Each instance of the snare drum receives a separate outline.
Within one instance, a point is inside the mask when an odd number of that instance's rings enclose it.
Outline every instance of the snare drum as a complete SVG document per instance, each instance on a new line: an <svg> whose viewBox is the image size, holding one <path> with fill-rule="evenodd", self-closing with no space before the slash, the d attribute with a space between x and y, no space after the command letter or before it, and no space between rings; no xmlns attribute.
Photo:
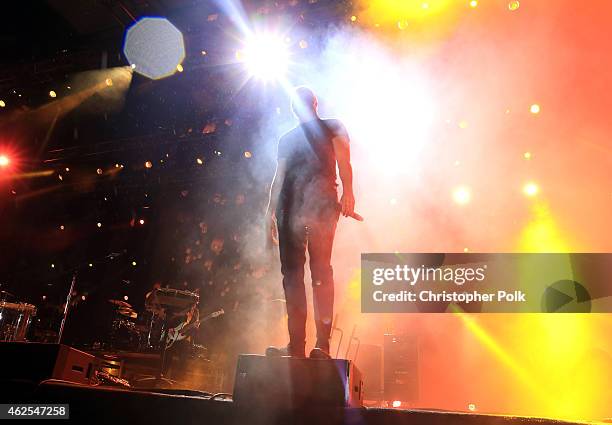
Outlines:
<svg viewBox="0 0 612 425"><path fill-rule="evenodd" d="M36 307L32 305L24 303L12 303L1 301L0 304L0 341L24 341L32 319L36 314Z"/></svg>

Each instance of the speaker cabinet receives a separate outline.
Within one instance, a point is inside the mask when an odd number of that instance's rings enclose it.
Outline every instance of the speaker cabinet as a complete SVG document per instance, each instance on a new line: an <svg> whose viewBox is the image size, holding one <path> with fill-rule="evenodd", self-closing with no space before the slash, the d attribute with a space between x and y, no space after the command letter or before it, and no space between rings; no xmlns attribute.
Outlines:
<svg viewBox="0 0 612 425"><path fill-rule="evenodd" d="M412 335L394 335L386 334L384 337L384 398L387 400L396 400L400 401L413 402L418 400L419 396L418 353L418 340L416 336Z"/></svg>
<svg viewBox="0 0 612 425"><path fill-rule="evenodd" d="M94 356L62 344L33 343L25 342L1 342L0 347L0 357L4 366L0 369L0 380L12 380L29 381L38 383L47 379L58 379L81 384L88 384L94 372Z"/></svg>
<svg viewBox="0 0 612 425"><path fill-rule="evenodd" d="M363 387L360 372L351 361L335 359L330 360L310 359L301 359L286 357L269 357L258 355L240 355L238 359L233 398L237 404L258 407L283 408L302 408L310 406L341 407L358 407L362 405L363 393Z"/></svg>
<svg viewBox="0 0 612 425"><path fill-rule="evenodd" d="M383 396L383 349L381 345L365 344L361 344L359 349L358 358L354 361L362 373L364 385L364 399L372 401L381 400Z"/></svg>

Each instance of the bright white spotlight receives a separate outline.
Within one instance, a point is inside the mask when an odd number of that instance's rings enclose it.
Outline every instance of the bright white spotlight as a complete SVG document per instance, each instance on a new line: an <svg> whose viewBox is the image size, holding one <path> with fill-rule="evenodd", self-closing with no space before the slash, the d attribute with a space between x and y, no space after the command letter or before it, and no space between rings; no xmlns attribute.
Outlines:
<svg viewBox="0 0 612 425"><path fill-rule="evenodd" d="M284 76L287 70L289 63L289 49L282 37L271 34L260 34L254 36L246 42L245 48L241 56L251 76L266 81L276 80Z"/></svg>
<svg viewBox="0 0 612 425"><path fill-rule="evenodd" d="M539 188L537 184L533 182L527 182L523 187L523 192L526 196L531 197L535 197L538 193L539 192Z"/></svg>
<svg viewBox="0 0 612 425"><path fill-rule="evenodd" d="M454 202L460 205L464 205L469 203L471 199L471 193L470 189L464 186L461 186L456 188L453 192L453 198Z"/></svg>

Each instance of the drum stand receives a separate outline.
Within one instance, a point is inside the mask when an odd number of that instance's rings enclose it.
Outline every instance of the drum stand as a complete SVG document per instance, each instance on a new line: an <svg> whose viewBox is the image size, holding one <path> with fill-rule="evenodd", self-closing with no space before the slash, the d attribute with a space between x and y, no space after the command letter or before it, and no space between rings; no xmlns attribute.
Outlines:
<svg viewBox="0 0 612 425"><path fill-rule="evenodd" d="M62 338L65 325L69 311L72 299L72 295L75 289L78 272L79 269L85 269L85 263L69 269L72 273L71 284L67 296L61 323L60 328L58 333L57 342L59 345L62 341ZM107 255L102 258L95 261L95 263L104 263L109 260L113 260L118 257L125 254L126 250L121 253L111 253Z"/></svg>
<svg viewBox="0 0 612 425"><path fill-rule="evenodd" d="M163 376L163 371L166 359L166 351L168 340L168 319L169 311L164 316L162 327L163 340L161 344L160 355L160 360L159 369L157 375L143 378L136 380L139 386L144 383L151 383L153 388L157 388L164 384L170 386L172 386L177 382Z"/></svg>
<svg viewBox="0 0 612 425"><path fill-rule="evenodd" d="M69 308L71 301L73 292L75 287L77 276L77 270L74 270L72 276L71 285L67 296L60 328L58 334L57 343L60 344L61 342L64 328L68 313Z"/></svg>

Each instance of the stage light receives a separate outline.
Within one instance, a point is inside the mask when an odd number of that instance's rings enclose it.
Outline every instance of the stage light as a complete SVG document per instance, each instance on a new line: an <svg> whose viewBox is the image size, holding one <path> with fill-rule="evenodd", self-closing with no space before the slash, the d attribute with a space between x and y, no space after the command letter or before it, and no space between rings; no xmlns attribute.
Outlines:
<svg viewBox="0 0 612 425"><path fill-rule="evenodd" d="M57 95L55 91L51 90L49 93L49 96L52 98L56 98L57 96Z"/></svg>
<svg viewBox="0 0 612 425"><path fill-rule="evenodd" d="M464 186L460 186L453 191L453 198L454 202L460 205L464 205L470 202L471 198L471 194L470 189Z"/></svg>
<svg viewBox="0 0 612 425"><path fill-rule="evenodd" d="M468 403L468 410L471 411L476 411L476 405L474 403L470 403L469 405Z"/></svg>
<svg viewBox="0 0 612 425"><path fill-rule="evenodd" d="M1 168L5 168L10 164L10 160L8 156L4 155L0 155L0 166Z"/></svg>
<svg viewBox="0 0 612 425"><path fill-rule="evenodd" d="M101 168L97 168L96 172L98 175L102 175L103 171Z"/></svg>
<svg viewBox="0 0 612 425"><path fill-rule="evenodd" d="M0 107L4 108L6 105L6 103L2 100L0 100Z"/></svg>
<svg viewBox="0 0 612 425"><path fill-rule="evenodd" d="M530 108L530 112L533 114L539 114L541 110L541 109L540 105L536 104L532 104Z"/></svg>
<svg viewBox="0 0 612 425"><path fill-rule="evenodd" d="M523 156L525 157L523 158L527 160L531 159L532 155L531 152L525 152Z"/></svg>
<svg viewBox="0 0 612 425"><path fill-rule="evenodd" d="M171 22L164 18L145 17L138 21L128 29L126 33L123 51L133 70L149 78L157 80L174 74L185 57L185 49L183 35Z"/></svg>
<svg viewBox="0 0 612 425"><path fill-rule="evenodd" d="M392 403L392 407L396 408L400 407L402 403L398 400L394 400Z"/></svg>
<svg viewBox="0 0 612 425"><path fill-rule="evenodd" d="M106 78L105 83L108 87L111 87L113 84L113 82L111 78Z"/></svg>
<svg viewBox="0 0 612 425"><path fill-rule="evenodd" d="M537 195L539 191L539 188L537 184L533 182L527 182L523 187L523 192L526 196L531 197L533 197Z"/></svg>
<svg viewBox="0 0 612 425"><path fill-rule="evenodd" d="M575 247L571 247L569 242L559 227L555 218L551 213L547 204L539 200L535 200L530 206L531 218L522 231L517 248L519 252L537 252L541 253L560 252L568 252L575 251Z"/></svg>
<svg viewBox="0 0 612 425"><path fill-rule="evenodd" d="M136 267L135 266L137 265L136 261L132 261L131 265L132 263L132 266Z"/></svg>
<svg viewBox="0 0 612 425"><path fill-rule="evenodd" d="M459 122L458 126L462 129L466 129L468 126L468 122L464 120L463 120Z"/></svg>
<svg viewBox="0 0 612 425"><path fill-rule="evenodd" d="M102 223L98 222L96 223L98 224L96 224L98 228L101 228L102 227Z"/></svg>
<svg viewBox="0 0 612 425"><path fill-rule="evenodd" d="M64 225L60 225L60 230L65 230L65 226Z"/></svg>
<svg viewBox="0 0 612 425"><path fill-rule="evenodd" d="M203 164L203 160L200 158L196 158L196 162L198 165L202 165Z"/></svg>
<svg viewBox="0 0 612 425"><path fill-rule="evenodd" d="M89 267L93 267L93 263L89 263L89 265L88 263Z"/></svg>
<svg viewBox="0 0 612 425"><path fill-rule="evenodd" d="M140 225L144 225L145 221L144 219L140 219L139 222Z"/></svg>
<svg viewBox="0 0 612 425"><path fill-rule="evenodd" d="M129 297L127 295L123 297L125 301L128 301Z"/></svg>
<svg viewBox="0 0 612 425"><path fill-rule="evenodd" d="M469 6L472 8L476 8L478 5L478 1L476 0L472 0L469 2Z"/></svg>
<svg viewBox="0 0 612 425"><path fill-rule="evenodd" d="M184 68L183 68L182 64L178 64L177 67L176 66L178 72L183 72Z"/></svg>
<svg viewBox="0 0 612 425"><path fill-rule="evenodd" d="M469 248L465 247L463 250L464 254L465 253L469 252Z"/></svg>
<svg viewBox="0 0 612 425"><path fill-rule="evenodd" d="M240 55L242 60L245 64L251 76L264 81L268 81L275 80L281 77L286 73L289 63L289 52L286 44L283 39L272 34L260 34L252 37L246 44L245 48Z"/></svg>
<svg viewBox="0 0 612 425"><path fill-rule="evenodd" d="M508 7L510 11L516 11L520 6L520 2L517 0L513 1L510 1L508 5Z"/></svg>
<svg viewBox="0 0 612 425"><path fill-rule="evenodd" d="M152 168L152 162L150 161L146 161L145 163L145 167L148 169Z"/></svg>
<svg viewBox="0 0 612 425"><path fill-rule="evenodd" d="M52 262L51 267L51 268L55 268L55 266Z"/></svg>
<svg viewBox="0 0 612 425"><path fill-rule="evenodd" d="M250 158L252 157L252 153L249 151L245 151L244 153L244 157L246 158Z"/></svg>
<svg viewBox="0 0 612 425"><path fill-rule="evenodd" d="M356 22L358 18L356 18L358 17L354 15L350 17L351 22Z"/></svg>
<svg viewBox="0 0 612 425"><path fill-rule="evenodd" d="M308 44L306 40L301 40L299 43L299 47L303 49L306 49L308 46Z"/></svg>

